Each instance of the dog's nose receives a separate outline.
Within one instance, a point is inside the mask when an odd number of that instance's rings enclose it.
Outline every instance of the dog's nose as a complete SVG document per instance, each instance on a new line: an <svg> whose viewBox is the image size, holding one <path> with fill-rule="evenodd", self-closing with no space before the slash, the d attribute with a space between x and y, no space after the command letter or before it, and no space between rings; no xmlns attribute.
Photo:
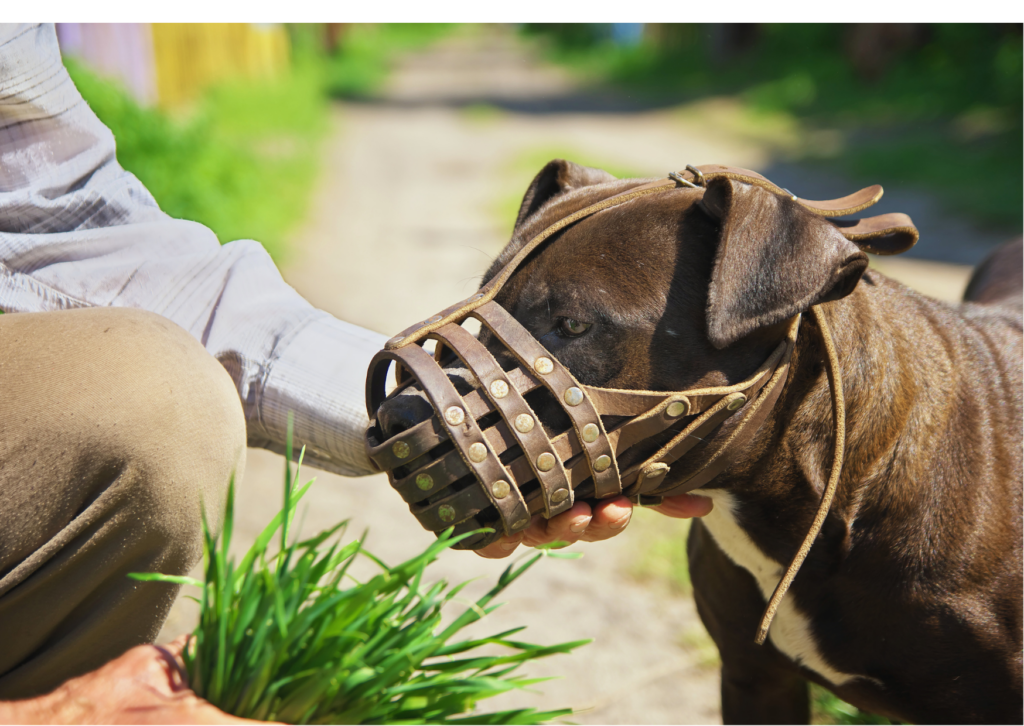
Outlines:
<svg viewBox="0 0 1024 726"><path fill-rule="evenodd" d="M378 422L383 433L387 439L399 434L428 419L433 415L433 409L430 403L421 394L409 393L397 396L384 402L378 411L377 416Z"/></svg>

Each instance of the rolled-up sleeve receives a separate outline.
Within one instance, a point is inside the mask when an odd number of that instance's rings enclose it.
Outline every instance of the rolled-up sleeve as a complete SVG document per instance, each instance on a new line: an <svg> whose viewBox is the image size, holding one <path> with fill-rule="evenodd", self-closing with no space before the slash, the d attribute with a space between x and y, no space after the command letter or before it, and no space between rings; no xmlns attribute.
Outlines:
<svg viewBox="0 0 1024 726"><path fill-rule="evenodd" d="M0 26L0 311L35 312L90 306L130 306L156 312L183 327L223 364L236 384L245 412L250 445L283 452L289 414L294 416L294 443L306 446L308 464L349 476L375 471L364 450L363 435L368 422L363 403L363 383L370 358L385 343L385 336L348 324L314 308L284 281L268 254L258 242L242 240L222 245L206 226L166 216L140 181L117 165L113 136L85 103L63 67L53 26Z"/></svg>

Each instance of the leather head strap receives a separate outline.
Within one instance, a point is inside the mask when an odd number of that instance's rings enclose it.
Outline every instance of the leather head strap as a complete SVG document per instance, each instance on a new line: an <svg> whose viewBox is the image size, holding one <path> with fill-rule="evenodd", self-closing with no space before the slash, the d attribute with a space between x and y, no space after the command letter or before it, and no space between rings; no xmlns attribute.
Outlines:
<svg viewBox="0 0 1024 726"><path fill-rule="evenodd" d="M724 471L755 434L777 400L786 380L801 316L793 318L785 339L749 378L732 386L672 392L606 389L583 385L494 299L528 255L559 231L586 217L639 198L684 187L700 187L722 175L790 197L815 214L830 217L862 210L881 198L881 186L870 187L840 200L803 201L752 171L714 165L674 172L668 178L645 183L590 205L554 223L524 245L502 269L474 295L409 328L390 340L370 364L366 388L367 410L372 422L387 397L387 371L394 364L400 388L418 382L436 415L390 438L375 423L367 432L367 450L424 527L437 533L454 525L458 534L488 526L495 531L460 542L461 548L481 548L500 536L523 530L535 513L550 517L570 508L577 497L602 498L624 494L638 500L686 492L705 484ZM852 240L895 252L917 234L906 215L884 215L854 223L835 223ZM492 352L460 326L471 316L487 329L515 364L506 371ZM564 431L547 431L529 400L559 407L571 425ZM457 360L472 372L477 387L461 396L442 369ZM672 431L667 443L622 471L620 461L637 459L653 437ZM681 460L700 440L709 440L698 461L686 467ZM428 340L437 341L433 357L421 347ZM719 433L722 423L735 416L735 425Z"/></svg>

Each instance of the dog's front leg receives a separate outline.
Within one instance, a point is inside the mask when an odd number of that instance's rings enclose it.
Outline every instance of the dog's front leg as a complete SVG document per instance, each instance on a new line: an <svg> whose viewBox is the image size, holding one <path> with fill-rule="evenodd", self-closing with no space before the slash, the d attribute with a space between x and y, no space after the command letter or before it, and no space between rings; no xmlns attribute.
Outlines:
<svg viewBox="0 0 1024 726"><path fill-rule="evenodd" d="M752 640L764 607L764 600L751 575L733 563L721 550L699 520L693 520L687 545L691 578L698 611L705 626L718 647L722 659L721 678L722 715L724 724L742 724L809 723L810 711L807 683L787 660L769 643L759 647Z"/></svg>

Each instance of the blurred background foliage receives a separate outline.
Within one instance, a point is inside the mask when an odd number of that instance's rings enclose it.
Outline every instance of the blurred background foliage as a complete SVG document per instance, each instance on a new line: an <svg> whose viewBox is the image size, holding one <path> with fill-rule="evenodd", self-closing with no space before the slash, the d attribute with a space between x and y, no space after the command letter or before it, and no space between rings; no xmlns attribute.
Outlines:
<svg viewBox="0 0 1024 726"><path fill-rule="evenodd" d="M913 185L932 192L983 225L1019 228L1022 208L1022 38L1020 25L932 24L580 24L522 24L520 35L548 60L568 68L585 87L613 93L640 107L678 106L681 113L720 113L723 123L772 147L776 158L838 169L862 182ZM386 81L390 67L402 53L424 47L448 35L456 26L443 24L169 25L68 25L57 25L69 71L89 104L116 135L120 163L139 177L168 214L205 223L222 239L258 238L279 262L286 253L285 235L305 214L320 160L319 150L328 130L330 99L371 99Z"/></svg>
<svg viewBox="0 0 1024 726"><path fill-rule="evenodd" d="M593 86L611 86L641 102L670 105L729 95L741 101L749 125L785 126L793 131L778 151L789 160L812 163L825 161L865 181L915 185L932 191L984 224L1020 226L1022 193L1022 25L963 24L648 24L642 27L601 24L527 24L523 33L543 41L549 58L568 67Z"/></svg>
<svg viewBox="0 0 1024 726"><path fill-rule="evenodd" d="M139 67L138 27L121 26L97 39L104 55L89 54L89 40L67 43L68 28L57 27L67 68L80 92L100 119L115 133L118 161L145 184L165 212L174 217L197 221L211 228L222 242L249 238L259 240L279 263L286 258L286 233L304 217L321 160L318 153L329 126L329 102L332 97L369 96L381 86L397 53L424 46L448 32L450 25L297 25L280 28L283 39L265 43L268 53L252 53L251 68L236 61L228 67L216 65L226 53L223 44L255 45L247 35L228 25L212 31L203 25L170 28L155 25L151 31L151 61L156 81L140 89L131 76L116 73L123 60L133 71ZM111 60L118 42L131 49ZM129 42L115 35L131 31ZM286 51L283 59L279 58L282 43Z"/></svg>

